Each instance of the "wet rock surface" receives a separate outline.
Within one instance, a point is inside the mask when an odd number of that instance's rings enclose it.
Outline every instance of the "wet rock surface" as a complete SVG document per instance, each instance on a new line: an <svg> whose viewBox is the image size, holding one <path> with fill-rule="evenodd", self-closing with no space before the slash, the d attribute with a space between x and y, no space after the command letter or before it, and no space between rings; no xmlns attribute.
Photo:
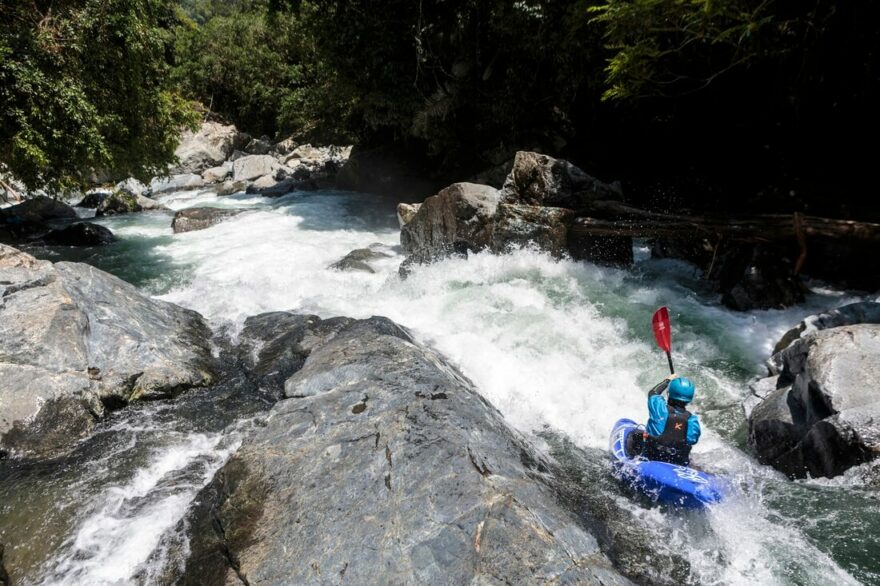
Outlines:
<svg viewBox="0 0 880 586"><path fill-rule="evenodd" d="M87 264L40 261L9 246L0 246L0 420L0 451L30 457L49 457L63 452L91 431L95 422L109 409L118 408L133 400L172 397L187 389L207 385L213 380L213 361L208 346L211 331L198 313L143 296L132 286Z"/></svg>
<svg viewBox="0 0 880 586"><path fill-rule="evenodd" d="M88 222L79 222L66 227L62 229L53 230L43 237L45 241L53 244L71 246L98 246L111 244L117 240L112 231L105 227L100 225Z"/></svg>
<svg viewBox="0 0 880 586"><path fill-rule="evenodd" d="M570 162L534 152L521 151L516 153L512 167L501 190L503 201L507 203L570 208L577 209L595 200L609 200L619 199L621 195L619 190L592 177Z"/></svg>
<svg viewBox="0 0 880 586"><path fill-rule="evenodd" d="M317 338L301 368L283 383L287 399L275 404L265 425L242 446L203 493L190 521L193 534L184 583L288 584L293 583L516 583L629 584L612 566L583 518L563 505L555 486L554 463L506 425L499 413L481 398L466 379L432 352L416 344L405 330L383 318L335 321L324 338ZM303 319L320 328L313 318L271 314L250 319L251 336L268 340L262 348L297 346L282 341L285 330L302 331ZM255 363L284 352L261 350Z"/></svg>
<svg viewBox="0 0 880 586"><path fill-rule="evenodd" d="M156 201L147 197L139 195L134 195L120 191L117 191L102 199L96 208L96 217L115 215L146 211L168 210L168 208Z"/></svg>
<svg viewBox="0 0 880 586"><path fill-rule="evenodd" d="M241 212L239 210L232 210L208 207L198 207L194 208L189 208L176 212L172 221L172 229L175 234L200 230L205 229L217 224L230 217Z"/></svg>
<svg viewBox="0 0 880 586"><path fill-rule="evenodd" d="M836 327L819 331L797 339L771 359L771 377L753 384L753 398L745 403L749 420L749 443L762 461L792 476L835 477L851 467L874 459L880 452L880 329L876 323Z"/></svg>
<svg viewBox="0 0 880 586"><path fill-rule="evenodd" d="M381 251L382 245L353 250L340 260L330 265L331 269L347 271L359 271L371 273L375 273L375 271L369 263L370 261L379 260L383 258L387 258L391 255Z"/></svg>

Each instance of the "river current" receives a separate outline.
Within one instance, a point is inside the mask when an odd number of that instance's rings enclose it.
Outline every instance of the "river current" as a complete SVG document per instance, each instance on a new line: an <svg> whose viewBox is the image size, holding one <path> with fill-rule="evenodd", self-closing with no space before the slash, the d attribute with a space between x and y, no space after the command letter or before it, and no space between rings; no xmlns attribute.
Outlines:
<svg viewBox="0 0 880 586"><path fill-rule="evenodd" d="M667 374L665 356L654 346L649 317L660 304L671 307L676 370L693 378L698 388L694 409L703 421L704 435L693 453L696 464L731 479L735 493L725 502L695 516L648 505L615 488L611 496L650 529L666 536L658 550L677 552L690 563L690 582L701 584L880 584L880 503L876 467L862 466L835 480L791 481L749 456L741 403L779 336L808 314L878 295L836 291L815 284L806 304L783 311L732 312L704 287L695 268L683 262L651 259L647 248L637 248L637 264L627 271L556 259L529 248L501 256L478 254L416 268L405 281L397 273L403 257L392 199L346 192L320 191L269 199L241 194L220 198L208 192L181 192L161 198L173 210L203 205L242 210L240 214L206 230L175 235L170 230L171 213L148 213L100 219L121 241L106 248L29 250L45 259L86 261L127 280L148 294L194 309L234 339L247 316L270 310L292 310L327 317L384 315L404 325L458 366L515 427L541 441L539 433L550 430L588 451L606 450L611 426L619 417L646 418L646 391ZM0 461L0 542L8 542L6 557L17 561L26 584L150 584L167 582L187 554L185 514L197 494L240 443L252 419L266 408L259 395L237 399L220 390L122 410L100 425L98 433L61 465L28 467ZM372 262L375 273L338 271L327 267L352 250L373 245L388 256ZM219 406L225 401L237 402L236 416Z"/></svg>

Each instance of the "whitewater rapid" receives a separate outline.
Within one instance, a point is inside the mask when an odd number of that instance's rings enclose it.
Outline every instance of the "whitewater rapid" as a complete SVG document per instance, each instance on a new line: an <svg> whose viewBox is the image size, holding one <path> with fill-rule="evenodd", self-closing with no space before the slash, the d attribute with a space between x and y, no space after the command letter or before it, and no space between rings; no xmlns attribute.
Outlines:
<svg viewBox="0 0 880 586"><path fill-rule="evenodd" d="M695 584L859 584L850 567L871 578L872 572L817 539L784 496L792 483L767 467L759 465L741 450L744 419L739 406L747 391L747 382L763 372L762 363L781 334L806 315L859 299L855 296L824 289L812 295L804 305L786 311L730 312L704 289L693 267L682 262L649 260L644 249L634 270L621 270L556 259L528 248L503 256L477 254L416 268L405 281L397 273L403 259L393 202L374 196L341 192L298 193L272 200L242 194L221 198L209 193L185 192L162 198L174 210L200 205L241 209L241 213L207 230L171 235L168 214L150 214L103 220L123 241L122 257L93 259L161 298L194 309L234 336L246 317L267 311L290 310L327 317L384 315L410 328L419 340L437 349L462 370L513 425L529 435L547 428L565 434L581 447L605 449L612 423L621 416L644 420L646 390L667 374L665 357L653 346L649 315L661 304L671 308L676 369L694 379L698 389L695 410L703 419L704 435L693 456L704 468L732 479L736 494L697 520L657 508L645 508L621 495L615 497L647 524L663 528L670 536L669 546L686 555ZM95 521L112 517L128 504L118 494L134 490L128 485L108 489L93 513L80 523L70 543L70 556L55 563L52 584L88 575L91 583L130 582L140 557L118 571L65 566L77 559L75 548L101 548L92 542L103 539L125 544L126 536L94 532ZM376 273L337 271L328 267L352 250L379 243L388 256L371 263ZM157 453L143 474L152 482L157 467L170 465ZM210 458L212 437L200 437L196 457ZM820 486L832 504L841 486ZM181 518L187 505L174 501L173 511ZM212 471L226 456L211 460L204 473Z"/></svg>

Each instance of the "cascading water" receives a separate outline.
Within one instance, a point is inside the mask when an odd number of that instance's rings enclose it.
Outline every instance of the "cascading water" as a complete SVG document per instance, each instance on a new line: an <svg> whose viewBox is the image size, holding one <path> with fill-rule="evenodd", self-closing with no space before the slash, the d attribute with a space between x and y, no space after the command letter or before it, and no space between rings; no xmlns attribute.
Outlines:
<svg viewBox="0 0 880 586"><path fill-rule="evenodd" d="M736 493L726 502L703 513L686 515L645 505L614 489L611 496L650 528L660 528L667 537L657 550L680 553L690 564L692 581L703 584L835 584L880 583L880 509L876 491L862 488L859 475L872 472L864 467L833 481L790 481L746 456L741 400L778 337L805 315L855 300L853 296L832 291L815 292L803 306L784 311L729 312L704 290L689 264L644 259L628 271L552 259L534 250L522 250L503 256L479 254L418 268L404 281L396 273L402 257L392 201L373 196L338 192L300 193L273 200L243 195L220 198L208 193L186 192L166 197L164 203L174 209L203 205L243 209L242 213L206 230L172 236L168 214L141 214L103 220L123 241L104 250L78 251L75 257L108 270L163 298L196 310L234 334L247 316L270 310L293 310L327 317L384 315L402 324L458 365L515 426L527 433L546 430L563 433L582 448L605 449L611 425L619 417L645 418L645 391L666 374L666 360L652 342L650 315L659 304L672 307L677 368L697 381L696 409L704 422L704 437L695 450L695 460L711 471L732 479ZM158 557L186 554L178 524L191 499L237 445L240 429L231 419L224 427L180 424L181 419L152 417L152 406L121 414L105 431L140 425L144 431L115 434L136 456L110 457L129 462L123 475L109 470L100 460L88 463L98 480L57 480L44 490L57 494L80 482L79 496L58 498L53 526L64 534L34 560L33 583L150 583L162 580L146 571ZM378 243L389 256L371 263L376 273L335 271L327 267L350 251ZM34 471L0 485L0 497L33 485ZM18 514L36 499L19 497L8 514Z"/></svg>

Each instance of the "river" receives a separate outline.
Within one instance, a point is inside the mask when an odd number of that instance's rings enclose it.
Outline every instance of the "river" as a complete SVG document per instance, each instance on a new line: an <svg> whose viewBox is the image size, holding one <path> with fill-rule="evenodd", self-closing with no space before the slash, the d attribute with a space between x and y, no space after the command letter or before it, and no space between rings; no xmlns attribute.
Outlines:
<svg viewBox="0 0 880 586"><path fill-rule="evenodd" d="M718 296L705 289L693 267L680 261L651 259L646 247L637 248L637 264L629 271L555 259L529 248L502 256L479 254L416 268L405 281L397 275L402 255L393 200L370 195L321 190L271 199L242 194L220 198L207 192L181 192L160 198L174 210L200 205L240 209L241 213L207 230L172 235L169 213L149 213L99 219L122 240L104 249L31 249L42 258L86 261L115 274L155 296L199 311L233 339L247 316L270 310L293 310L327 317L384 315L404 325L458 366L513 425L528 434L559 433L587 451L606 450L611 424L620 417L646 418L645 391L666 375L666 359L653 343L649 316L661 304L671 308L676 369L694 379L698 388L695 409L703 421L704 435L694 452L695 463L731 479L735 493L725 502L695 516L649 505L604 484L618 504L631 510L644 526L666 536L657 551L679 552L690 564L690 582L701 584L880 584L880 494L865 478L877 478L877 466L860 466L838 479L791 481L748 456L741 402L780 335L808 314L869 297L816 286L805 304L785 311L732 312L719 304ZM257 390L236 391L223 384L209 391L190 393L177 401L138 405L113 415L61 465L29 466L0 461L0 542L10 542L6 557L19 561L27 584L148 584L169 582L187 554L185 514L196 495L239 444L249 425L267 406ZM372 263L376 273L335 271L327 267L349 251L376 243L388 256Z"/></svg>

